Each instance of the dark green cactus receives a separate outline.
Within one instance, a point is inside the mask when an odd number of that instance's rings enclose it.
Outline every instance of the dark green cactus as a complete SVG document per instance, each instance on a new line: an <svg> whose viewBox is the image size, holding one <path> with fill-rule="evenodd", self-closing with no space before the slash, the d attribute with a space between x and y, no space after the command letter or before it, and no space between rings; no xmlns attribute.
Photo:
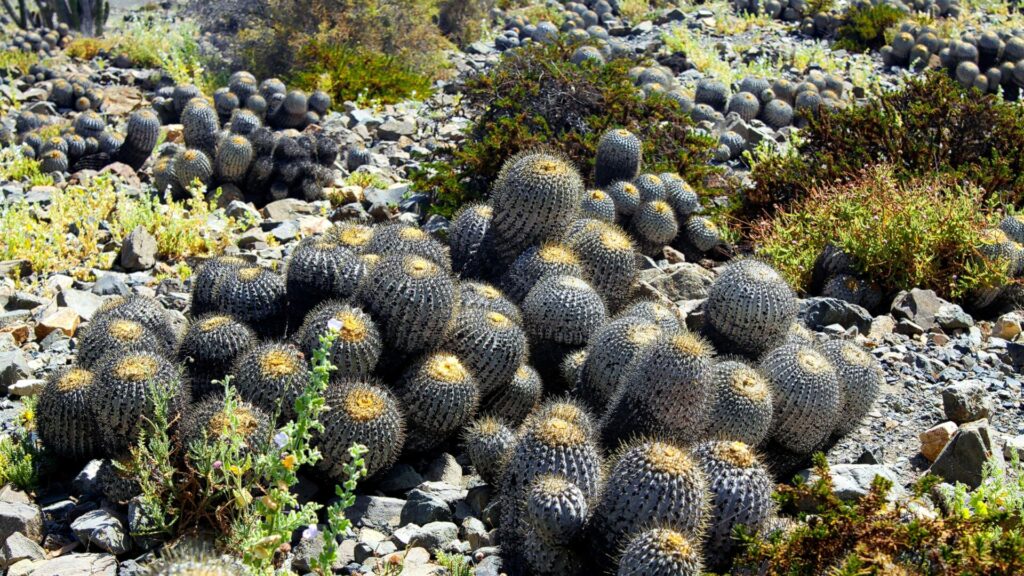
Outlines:
<svg viewBox="0 0 1024 576"><path fill-rule="evenodd" d="M665 200L655 200L642 203L638 208L631 221L631 227L641 241L645 253L652 254L660 253L662 247L671 243L679 232L679 223L671 206Z"/></svg>
<svg viewBox="0 0 1024 576"><path fill-rule="evenodd" d="M200 265L192 279L190 314L195 317L215 310L216 304L215 296L217 284L225 277L230 270L248 266L248 261L235 256L219 256L206 261Z"/></svg>
<svg viewBox="0 0 1024 576"><path fill-rule="evenodd" d="M227 315L215 313L211 313L199 317L191 324L185 334L178 352L178 358L183 364L191 382L193 398L198 399L210 394L223 390L223 386L214 382L223 380L230 371L237 357L257 345L258 339L252 329Z"/></svg>
<svg viewBox="0 0 1024 576"><path fill-rule="evenodd" d="M702 555L699 542L695 542L689 533L668 528L655 528L635 533L628 542L618 564L617 576L700 576L703 572Z"/></svg>
<svg viewBox="0 0 1024 576"><path fill-rule="evenodd" d="M434 448L452 436L475 416L480 398L479 386L472 373L456 355L446 352L434 352L417 361L407 369L398 385L398 394L407 415L410 434L405 448L415 451L425 451Z"/></svg>
<svg viewBox="0 0 1024 576"><path fill-rule="evenodd" d="M217 112L205 98L198 96L188 101L181 113L181 121L186 147L200 150L212 158L215 154L220 125Z"/></svg>
<svg viewBox="0 0 1024 576"><path fill-rule="evenodd" d="M696 215L692 215L686 221L685 225L686 239L697 249L702 252L706 252L714 248L722 243L721 233L715 224L709 219Z"/></svg>
<svg viewBox="0 0 1024 576"><path fill-rule="evenodd" d="M110 6L108 0L38 0L38 4L44 23L53 23L55 16L57 22L65 24L72 29L76 30L87 36L102 36L110 10Z"/></svg>
<svg viewBox="0 0 1024 576"><path fill-rule="evenodd" d="M604 189L607 194L611 197L616 208L616 211L620 218L628 218L632 216L640 206L640 194L639 190L635 185L628 181L621 180L608 184Z"/></svg>
<svg viewBox="0 0 1024 576"><path fill-rule="evenodd" d="M459 283L460 306L467 308L484 309L482 310L497 312L509 318L519 324L523 323L520 309L506 297L500 290L489 284L483 282L469 281L463 281Z"/></svg>
<svg viewBox="0 0 1024 576"><path fill-rule="evenodd" d="M326 234L331 239L340 245L349 249L358 254L368 253L371 252L366 249L375 234L375 228L368 226L350 222L343 222L332 227Z"/></svg>
<svg viewBox="0 0 1024 576"><path fill-rule="evenodd" d="M92 371L78 367L71 367L55 373L48 380L40 394L36 412L37 430L43 445L57 457L76 461L85 461L97 454L100 450L98 434L89 406L89 391L96 383L95 375Z"/></svg>
<svg viewBox="0 0 1024 576"><path fill-rule="evenodd" d="M383 344L380 334L372 318L362 310L349 304L333 300L321 303L310 312L294 337L301 350L308 358L312 358L314 353L320 346L319 337L329 329L329 323L337 323L338 336L330 352L329 359L337 368L339 375L344 378L358 378L368 376L376 367L382 352Z"/></svg>
<svg viewBox="0 0 1024 576"><path fill-rule="evenodd" d="M307 377L307 361L296 347L288 344L270 342L256 346L241 354L236 358L232 371L234 378L231 382L236 388L243 399L259 407L269 414L280 414L281 419L294 419L296 415L294 405L297 398L305 388Z"/></svg>
<svg viewBox="0 0 1024 576"><path fill-rule="evenodd" d="M616 217L615 201L605 192L599 189L595 189L586 191L581 207L581 217L588 218L609 222L614 222Z"/></svg>
<svg viewBox="0 0 1024 576"><path fill-rule="evenodd" d="M190 457L190 451L218 440L226 439L232 430L232 418L234 418L235 431L241 435L242 441L240 448L243 455L250 454L254 455L263 451L269 443L274 427L270 417L259 407L244 401L237 401L232 407L232 411L228 414L223 396L213 395L205 399L194 403L186 410L177 430L177 439L186 457Z"/></svg>
<svg viewBox="0 0 1024 576"><path fill-rule="evenodd" d="M705 373L705 384L711 391L714 399L710 411L706 436L712 439L740 441L753 446L759 445L766 439L770 429L772 417L772 397L770 385L765 376L756 369L738 360L725 360L717 363Z"/></svg>
<svg viewBox="0 0 1024 576"><path fill-rule="evenodd" d="M42 153L40 160L39 168L42 173L47 174L57 172L62 173L67 172L69 164L66 153L58 149L52 149Z"/></svg>
<svg viewBox="0 0 1024 576"><path fill-rule="evenodd" d="M440 346L452 352L462 360L475 377L479 385L481 396L486 396L510 383L518 367L525 362L528 354L528 344L526 336L521 327L512 320L499 312L485 310L477 308L461 308L455 317L450 331Z"/></svg>
<svg viewBox="0 0 1024 576"><path fill-rule="evenodd" d="M523 302L524 327L527 333L534 338L572 346L584 346L591 335L607 318L607 309L601 297L593 287L585 281L574 276L554 274L542 278L530 291ZM530 342L536 346L538 342Z"/></svg>
<svg viewBox="0 0 1024 576"><path fill-rule="evenodd" d="M721 349L756 357L782 341L798 311L796 298L791 288L776 270L767 264L754 259L742 259L729 264L717 278L709 289L704 308L706 320L705 327Z"/></svg>
<svg viewBox="0 0 1024 576"><path fill-rule="evenodd" d="M115 350L120 352L150 350L166 355L168 351L164 341L140 323L132 320L110 316L106 316L89 323L81 335L76 360L79 366L88 369L93 369L98 361L106 354Z"/></svg>
<svg viewBox="0 0 1024 576"><path fill-rule="evenodd" d="M602 411L622 381L635 358L651 348L663 334L661 327L651 321L638 317L628 316L613 320L605 324L594 333L587 348L587 357L581 369L579 380L573 394L591 408L598 411Z"/></svg>
<svg viewBox="0 0 1024 576"><path fill-rule="evenodd" d="M511 301L521 304L523 300L536 283L546 276L554 274L582 277L584 272L576 252L566 245L558 242L549 242L542 245L530 247L517 257L502 278L499 284L505 294Z"/></svg>
<svg viewBox="0 0 1024 576"><path fill-rule="evenodd" d="M602 135L598 143L595 161L595 184L601 187L605 187L616 181L630 181L637 177L641 168L642 160L642 146L639 138L623 128L609 131Z"/></svg>
<svg viewBox="0 0 1024 576"><path fill-rule="evenodd" d="M366 274L366 265L357 254L335 242L329 236L315 236L302 240L289 258L286 270L286 283L290 314L293 322L298 324L317 303L330 298L345 299L354 295L359 284Z"/></svg>
<svg viewBox="0 0 1024 576"><path fill-rule="evenodd" d="M168 351L177 349L179 337L178 333L171 323L168 313L156 298L133 294L128 296L119 296L108 300L98 309L93 317L92 321L97 322L107 317L122 318L138 322L161 338L165 344Z"/></svg>
<svg viewBox="0 0 1024 576"><path fill-rule="evenodd" d="M641 174L632 182L638 189L641 203L651 202L666 199L666 190L664 182L657 175L651 174Z"/></svg>
<svg viewBox="0 0 1024 576"><path fill-rule="evenodd" d="M263 337L281 336L285 329L287 312L286 285L281 276L258 265L227 269L223 278L216 286L215 300L218 309L247 324Z"/></svg>
<svg viewBox="0 0 1024 576"><path fill-rule="evenodd" d="M801 454L808 454L826 440L837 424L837 419L842 403L842 393L836 370L826 357L812 347L798 344L786 344L767 353L761 361L761 368L771 384L773 400L772 438L788 450Z"/></svg>
<svg viewBox="0 0 1024 576"><path fill-rule="evenodd" d="M483 414L500 418L511 426L515 426L522 422L536 407L539 403L543 392L543 385L539 375L535 369L527 364L522 364L516 371L510 383L494 392L481 404L481 410Z"/></svg>
<svg viewBox="0 0 1024 576"><path fill-rule="evenodd" d="M124 457L117 460L106 459L102 460L96 474L96 480L103 495L113 503L124 504L143 492L136 472L131 469L131 457Z"/></svg>
<svg viewBox="0 0 1024 576"><path fill-rule="evenodd" d="M391 224L377 227L367 247L367 251L385 256L392 254L398 254L419 256L425 258L442 267L447 271L451 272L451 260L446 247L419 228L405 224Z"/></svg>
<svg viewBox="0 0 1024 576"><path fill-rule="evenodd" d="M564 356L559 368L562 380L566 382L571 387L576 386L579 380L580 374L587 357L587 348L581 348Z"/></svg>
<svg viewBox="0 0 1024 576"><path fill-rule="evenodd" d="M871 409L885 381L884 373L878 359L854 342L841 340L832 340L822 345L822 352L835 368L841 387L841 402L834 431L835 434L844 435L854 430Z"/></svg>
<svg viewBox="0 0 1024 576"><path fill-rule="evenodd" d="M628 234L614 224L595 223L573 234L568 243L578 256L585 276L590 279L593 286L604 299L611 311L617 310L630 299L633 285L638 275L637 256L633 243Z"/></svg>
<svg viewBox="0 0 1024 576"><path fill-rule="evenodd" d="M216 153L214 170L220 182L233 183L243 181L254 157L252 146L246 137L239 135L231 135L222 139Z"/></svg>
<svg viewBox="0 0 1024 576"><path fill-rule="evenodd" d="M175 157L173 170L178 182L179 187L183 190L187 190L194 186L197 179L203 186L210 184L213 178L214 168L208 156L203 152L197 149L189 148L180 151Z"/></svg>
<svg viewBox="0 0 1024 576"><path fill-rule="evenodd" d="M462 436L463 444L467 456L481 478L490 485L495 486L500 478L510 452L515 442L515 433L499 419L491 416L486 416L477 419L465 429Z"/></svg>
<svg viewBox="0 0 1024 576"><path fill-rule="evenodd" d="M681 319L674 310L667 305L653 300L640 300L631 304L618 313L617 318L632 316L639 317L655 323L663 329L666 333L676 331L684 327Z"/></svg>
<svg viewBox="0 0 1024 576"><path fill-rule="evenodd" d="M578 486L561 475L547 475L535 478L527 491L526 514L529 527L538 533L542 540L554 543L563 544L569 543L581 534L590 512L589 504L586 497Z"/></svg>
<svg viewBox="0 0 1024 576"><path fill-rule="evenodd" d="M487 258L491 240L491 224L494 212L489 204L475 204L463 207L454 217L449 232L449 243L453 270L464 278L474 278L482 276L487 265Z"/></svg>
<svg viewBox="0 0 1024 576"><path fill-rule="evenodd" d="M355 443L363 444L370 450L363 456L368 476L387 470L397 459L405 442L405 420L399 407L398 401L386 387L374 381L362 380L344 380L331 383L325 395L327 408L321 417L324 427L317 440L317 444L324 457L318 465L331 479L344 480L344 467L350 460L349 448Z"/></svg>
<svg viewBox="0 0 1024 576"><path fill-rule="evenodd" d="M118 153L118 160L130 166L135 170L139 170L152 153L157 144L160 133L160 119L152 109L144 109L132 113L129 117L125 133L125 139Z"/></svg>

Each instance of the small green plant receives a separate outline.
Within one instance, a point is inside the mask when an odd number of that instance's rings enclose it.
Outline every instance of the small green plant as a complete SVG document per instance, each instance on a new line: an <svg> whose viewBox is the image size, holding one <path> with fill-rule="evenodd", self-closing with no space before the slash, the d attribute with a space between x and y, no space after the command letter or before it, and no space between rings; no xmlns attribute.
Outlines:
<svg viewBox="0 0 1024 576"><path fill-rule="evenodd" d="M837 41L834 45L836 49L843 49L854 52L865 52L881 48L886 42L886 31L903 20L905 14L897 8L887 3L876 4L869 2L863 2L852 6L848 9L837 32Z"/></svg>
<svg viewBox="0 0 1024 576"><path fill-rule="evenodd" d="M450 554L440 550L434 551L438 564L447 570L448 576L473 576L474 571L464 556L456 553Z"/></svg>
<svg viewBox="0 0 1024 576"><path fill-rule="evenodd" d="M17 49L9 48L0 52L0 77L27 74L31 66L39 62L39 56L33 52L25 52Z"/></svg>
<svg viewBox="0 0 1024 576"><path fill-rule="evenodd" d="M363 48L332 44L321 41L315 41L306 45L298 54L299 65L290 79L291 83L308 90L320 89L329 93L335 102L363 99L391 103L410 98L426 98L430 93L432 81L430 77L416 72L399 57L375 52Z"/></svg>
<svg viewBox="0 0 1024 576"><path fill-rule="evenodd" d="M179 520L179 505L180 493L176 467L172 464L176 459L176 449L168 431L174 423L174 416L171 411L174 387L153 385L148 390L151 415L145 417L136 445L132 449L128 460L115 462L115 466L126 475L137 479L142 490L137 502L143 520L132 536L162 538L171 537Z"/></svg>
<svg viewBox="0 0 1024 576"><path fill-rule="evenodd" d="M0 436L0 487L9 483L18 489L27 492L34 491L39 485L41 461L41 448L32 435L35 421L34 417L36 398L30 397L25 399L23 409L16 419L14 429L8 434Z"/></svg>
<svg viewBox="0 0 1024 576"><path fill-rule="evenodd" d="M387 188L390 184L383 176L373 173L356 171L349 175L345 180L345 184L359 186L365 188L373 187L380 189Z"/></svg>

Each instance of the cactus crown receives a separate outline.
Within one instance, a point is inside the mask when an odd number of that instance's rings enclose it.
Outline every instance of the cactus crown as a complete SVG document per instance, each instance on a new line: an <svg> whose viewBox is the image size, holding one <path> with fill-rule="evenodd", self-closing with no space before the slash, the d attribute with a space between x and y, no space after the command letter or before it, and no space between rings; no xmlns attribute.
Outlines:
<svg viewBox="0 0 1024 576"><path fill-rule="evenodd" d="M547 406L545 410L545 415L552 417L561 419L574 424L579 424L585 421L587 417L586 413L578 406L571 402L563 402L554 403Z"/></svg>
<svg viewBox="0 0 1024 576"><path fill-rule="evenodd" d="M271 349L260 358L260 367L262 372L266 375L272 377L281 377L290 375L296 373L300 368L292 356L283 350L277 349Z"/></svg>
<svg viewBox="0 0 1024 576"><path fill-rule="evenodd" d="M565 288L574 289L586 289L590 287L586 282L581 279L575 277L569 276L565 276L559 280L559 285Z"/></svg>
<svg viewBox="0 0 1024 576"><path fill-rule="evenodd" d="M661 329L655 324L645 324L631 325L627 332L627 340L634 344L641 345L650 344L659 338L662 333Z"/></svg>
<svg viewBox="0 0 1024 576"><path fill-rule="evenodd" d="M741 368L736 370L732 373L730 382L732 389L742 396L757 401L764 399L769 393L769 388L767 383L763 377L757 372L749 368Z"/></svg>
<svg viewBox="0 0 1024 576"><path fill-rule="evenodd" d="M143 327L138 323L130 320L122 319L117 319L110 323L107 329L108 333L119 341L126 342L139 340L143 333Z"/></svg>
<svg viewBox="0 0 1024 576"><path fill-rule="evenodd" d="M449 354L437 354L428 360L426 367L428 374L434 379L439 381L453 384L461 382L467 378L468 372L462 363L455 355Z"/></svg>
<svg viewBox="0 0 1024 576"><path fill-rule="evenodd" d="M199 326L200 331L205 332L210 332L233 321L230 316L224 315L215 315L204 320Z"/></svg>
<svg viewBox="0 0 1024 576"><path fill-rule="evenodd" d="M63 375L57 383L57 389L64 393L82 389L91 385L93 381L93 375L90 371L80 368L73 368Z"/></svg>
<svg viewBox="0 0 1024 576"><path fill-rule="evenodd" d="M871 362L871 356L862 348L847 341L842 347L841 354L843 359L850 364L862 367L870 366Z"/></svg>
<svg viewBox="0 0 1024 576"><path fill-rule="evenodd" d="M675 446L661 442L651 442L644 455L645 460L655 471L676 476L687 474L693 467L693 463L686 452Z"/></svg>
<svg viewBox="0 0 1024 576"><path fill-rule="evenodd" d="M565 163L552 158L543 158L535 166L536 173L547 175L556 175L569 172L573 169Z"/></svg>
<svg viewBox="0 0 1024 576"><path fill-rule="evenodd" d="M427 259L416 256L409 256L404 259L403 268L406 274L415 279L419 279L428 278L437 275L439 268L434 263Z"/></svg>
<svg viewBox="0 0 1024 576"><path fill-rule="evenodd" d="M51 149L44 154L44 157L53 159L54 158L59 158L64 153L57 149Z"/></svg>
<svg viewBox="0 0 1024 576"><path fill-rule="evenodd" d="M131 355L119 361L116 366L114 372L117 377L122 380L139 382L152 378L156 373L159 365L155 359L145 355Z"/></svg>
<svg viewBox="0 0 1024 576"><path fill-rule="evenodd" d="M230 138L230 143L241 146L248 143L248 139L241 135L235 135Z"/></svg>
<svg viewBox="0 0 1024 576"><path fill-rule="evenodd" d="M486 313L486 318L489 324L496 328L506 328L512 324L508 317L498 312L492 311Z"/></svg>
<svg viewBox="0 0 1024 576"><path fill-rule="evenodd" d="M731 442L721 442L716 444L714 448L714 454L717 459L740 468L749 468L756 463L756 457L754 453L747 444L737 441Z"/></svg>
<svg viewBox="0 0 1024 576"><path fill-rule="evenodd" d="M427 234L423 231L421 229L410 226L403 228L399 233L399 237L404 240L421 240L427 237Z"/></svg>
<svg viewBox="0 0 1024 576"><path fill-rule="evenodd" d="M656 537L656 544L660 552L668 556L680 558L691 558L694 554L694 550L686 536L678 531L665 529L666 530L658 530Z"/></svg>
<svg viewBox="0 0 1024 576"><path fill-rule="evenodd" d="M823 373L831 369L831 366L826 358L814 350L807 348L801 348L797 353L797 361L801 369L812 374L818 374Z"/></svg>
<svg viewBox="0 0 1024 576"><path fill-rule="evenodd" d="M473 283L471 285L474 292L488 299L495 299L501 297L501 292L493 286L483 284Z"/></svg>
<svg viewBox="0 0 1024 576"><path fill-rule="evenodd" d="M543 261L549 263L572 264L577 263L578 260L575 253L568 248L560 244L553 243L542 246L538 253L539 258Z"/></svg>
<svg viewBox="0 0 1024 576"><path fill-rule="evenodd" d="M600 232L600 242L606 249L620 251L633 249L632 243L628 236L619 230L613 229L608 229Z"/></svg>
<svg viewBox="0 0 1024 576"><path fill-rule="evenodd" d="M753 281L762 282L779 282L783 281L777 272L770 266L759 261L755 261L749 264L737 267L741 272Z"/></svg>
<svg viewBox="0 0 1024 576"><path fill-rule="evenodd" d="M566 478L560 475L546 475L535 480L534 487L546 496L553 497L557 497L568 491L573 484L569 482Z"/></svg>
<svg viewBox="0 0 1024 576"><path fill-rule="evenodd" d="M480 419L474 423L473 428L476 433L483 436L492 436L500 433L503 427L500 421L491 416L487 416Z"/></svg>
<svg viewBox="0 0 1024 576"><path fill-rule="evenodd" d="M343 341L352 343L361 342L366 338L367 332L367 327L363 319L349 311L344 311L335 315L334 319L339 321L341 324L339 331L339 336Z"/></svg>
<svg viewBox="0 0 1024 576"><path fill-rule="evenodd" d="M537 425L536 431L538 437L545 445L552 446L576 446L581 444L585 441L586 436L581 428L576 424L555 416L550 415Z"/></svg>
<svg viewBox="0 0 1024 576"><path fill-rule="evenodd" d="M242 281L246 282L250 282L255 280L261 275L262 269L256 266L244 268L238 271L238 278Z"/></svg>
<svg viewBox="0 0 1024 576"><path fill-rule="evenodd" d="M252 434L257 428L259 423L258 420L251 410L244 406L236 406L233 413L237 426L237 431L245 436ZM214 437L219 437L224 435L230 430L232 414L228 414L224 409L211 416L207 426L207 434Z"/></svg>
<svg viewBox="0 0 1024 576"><path fill-rule="evenodd" d="M474 212L478 215L484 218L488 218L488 219L493 217L493 208L489 205L478 205L473 208Z"/></svg>
<svg viewBox="0 0 1024 576"><path fill-rule="evenodd" d="M688 332L681 332L673 337L672 344L678 351L696 357L709 355L710 347L704 340L692 333Z"/></svg>
<svg viewBox="0 0 1024 576"><path fill-rule="evenodd" d="M980 238L983 244L999 244L1008 242L1008 237L1002 229L995 228L992 228L981 231Z"/></svg>
<svg viewBox="0 0 1024 576"><path fill-rule="evenodd" d="M360 256L360 259L364 262L367 267L372 267L378 263L381 257L377 254L365 254Z"/></svg>
<svg viewBox="0 0 1024 576"><path fill-rule="evenodd" d="M373 235L372 228L365 226L354 225L344 227L337 236L337 237L343 245L356 247L365 245L369 242Z"/></svg>
<svg viewBox="0 0 1024 576"><path fill-rule="evenodd" d="M183 157L185 160L190 161L197 159L200 152L194 149L189 149L184 152Z"/></svg>
<svg viewBox="0 0 1024 576"><path fill-rule="evenodd" d="M351 418L359 422L365 422L373 420L380 416L385 411L385 400L379 393L371 388L363 388L359 387L350 391L344 400L344 411Z"/></svg>
<svg viewBox="0 0 1024 576"><path fill-rule="evenodd" d="M632 136L632 135L628 130L624 129L617 129L614 131L616 135L624 138Z"/></svg>
<svg viewBox="0 0 1024 576"><path fill-rule="evenodd" d="M623 192L632 197L639 197L639 192L638 188L634 185L630 183L625 183L627 184L623 184L622 189Z"/></svg>
<svg viewBox="0 0 1024 576"><path fill-rule="evenodd" d="M660 200L656 200L651 202L651 206L654 211L660 214L666 214L671 212L671 208L667 202Z"/></svg>
<svg viewBox="0 0 1024 576"><path fill-rule="evenodd" d="M525 365L521 365L517 370L515 374L515 378L524 379L530 377L530 369Z"/></svg>
<svg viewBox="0 0 1024 576"><path fill-rule="evenodd" d="M592 199L597 200L604 200L607 196L603 191L599 190L591 190L589 194Z"/></svg>
<svg viewBox="0 0 1024 576"><path fill-rule="evenodd" d="M848 290L853 291L857 291L859 287L859 284L856 278L850 277L845 281L845 285Z"/></svg>

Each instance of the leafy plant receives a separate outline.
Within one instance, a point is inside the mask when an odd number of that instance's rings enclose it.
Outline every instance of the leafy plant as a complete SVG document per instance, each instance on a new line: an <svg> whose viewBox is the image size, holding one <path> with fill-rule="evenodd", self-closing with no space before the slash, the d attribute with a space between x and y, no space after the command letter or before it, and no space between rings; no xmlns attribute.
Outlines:
<svg viewBox="0 0 1024 576"><path fill-rule="evenodd" d="M834 47L854 52L863 52L880 49L886 42L885 34L888 29L902 21L905 16L903 12L894 6L886 3L875 4L871 2L862 2L849 6L837 31L837 40Z"/></svg>
<svg viewBox="0 0 1024 576"><path fill-rule="evenodd" d="M473 576L474 571L464 556L460 554L450 554L438 549L435 553L438 565L446 569L449 576Z"/></svg>
<svg viewBox="0 0 1024 576"><path fill-rule="evenodd" d="M39 61L39 55L33 52L26 52L18 49L8 48L0 52L0 77L7 77L27 74L31 66Z"/></svg>
<svg viewBox="0 0 1024 576"><path fill-rule="evenodd" d="M174 387L154 385L148 389L148 401L152 409L151 416L144 417L136 445L132 448L127 461L116 461L114 465L127 476L137 479L142 490L137 503L143 521L138 524L133 536L164 538L172 535L179 520L180 486L176 480L177 470L173 464L177 458L176 450L169 431L175 422L171 409Z"/></svg>
<svg viewBox="0 0 1024 576"><path fill-rule="evenodd" d="M41 447L32 435L35 424L34 413L37 400L33 397L25 398L23 409L14 422L15 426L10 433L0 436L0 487L9 483L18 489L27 492L33 491L39 486L41 463Z"/></svg>
<svg viewBox="0 0 1024 576"><path fill-rule="evenodd" d="M430 77L416 72L399 57L372 51L365 48L334 44L322 41L313 41L298 52L296 71L290 78L290 82L301 88L309 90L321 89L330 94L335 102L366 100L390 103L409 98L423 98L430 94L432 81Z"/></svg>

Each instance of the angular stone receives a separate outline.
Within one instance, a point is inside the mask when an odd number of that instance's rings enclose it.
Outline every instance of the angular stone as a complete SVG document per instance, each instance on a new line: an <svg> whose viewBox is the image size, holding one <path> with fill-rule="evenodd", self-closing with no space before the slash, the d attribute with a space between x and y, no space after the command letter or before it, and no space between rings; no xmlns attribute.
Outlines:
<svg viewBox="0 0 1024 576"><path fill-rule="evenodd" d="M423 483L424 479L411 465L403 463L399 463L391 467L391 468L376 484L376 488L383 492L388 494L401 493L403 494Z"/></svg>
<svg viewBox="0 0 1024 576"><path fill-rule="evenodd" d="M16 382L8 387L8 393L14 396L23 397L29 397L34 396L40 393L45 385L46 381L39 379L23 379Z"/></svg>
<svg viewBox="0 0 1024 576"><path fill-rule="evenodd" d="M364 189L365 200L372 205L390 206L393 205L397 206L402 202L404 195L408 190L408 185L397 185L384 189L372 187Z"/></svg>
<svg viewBox="0 0 1024 576"><path fill-rule="evenodd" d="M401 515L406 500L386 497L361 495L356 498L355 504L345 512L347 518L356 526L373 528L382 532L389 534L400 525Z"/></svg>
<svg viewBox="0 0 1024 576"><path fill-rule="evenodd" d="M1015 311L1003 315L998 318L994 324L992 330L992 335L1007 340L1014 340L1021 332L1024 325L1024 315Z"/></svg>
<svg viewBox="0 0 1024 576"><path fill-rule="evenodd" d="M102 460L95 459L88 462L72 481L73 494L80 496L86 496L100 494L100 488L97 480L97 476L99 469L102 464Z"/></svg>
<svg viewBox="0 0 1024 576"><path fill-rule="evenodd" d="M277 200L266 205L262 211L268 221L282 222L293 219L300 215L307 215L316 213L317 211L314 206L305 201L294 198L284 198L286 199Z"/></svg>
<svg viewBox="0 0 1024 576"><path fill-rule="evenodd" d="M501 557L496 555L492 555L486 557L474 566L474 576L498 576L503 573L502 568L503 566Z"/></svg>
<svg viewBox="0 0 1024 576"><path fill-rule="evenodd" d="M419 489L414 489L409 492L407 501L402 509L400 520L402 525L411 523L423 525L436 521L448 521L452 519L451 509L447 502L438 496L423 491Z"/></svg>
<svg viewBox="0 0 1024 576"><path fill-rule="evenodd" d="M36 326L35 331L36 340L42 340L55 331L59 331L64 335L70 338L74 336L80 322L80 318L76 312L70 308L58 308L43 317Z"/></svg>
<svg viewBox="0 0 1024 576"><path fill-rule="evenodd" d="M935 322L942 329L947 331L964 330L974 325L974 319L962 309L959 305L946 303L940 306L935 315Z"/></svg>
<svg viewBox="0 0 1024 576"><path fill-rule="evenodd" d="M896 333L908 336L916 336L924 333L926 330L919 325L907 319L901 319L895 329Z"/></svg>
<svg viewBox="0 0 1024 576"><path fill-rule="evenodd" d="M12 351L0 352L0 394L6 394L7 387L14 383L31 375L32 371L29 365L27 356L20 350L10 350Z"/></svg>
<svg viewBox="0 0 1024 576"><path fill-rule="evenodd" d="M475 517L467 517L462 522L460 533L460 537L469 543L470 549L474 551L480 548L492 545L490 534L483 522Z"/></svg>
<svg viewBox="0 0 1024 576"><path fill-rule="evenodd" d="M812 297L801 302L800 316L808 327L817 331L823 331L825 327L836 324L845 329L855 326L862 335L870 331L874 320L870 313L861 306L836 298Z"/></svg>
<svg viewBox="0 0 1024 576"><path fill-rule="evenodd" d="M8 537L0 548L0 569L10 566L23 560L39 560L45 558L45 552L39 544L28 538L20 532L16 532Z"/></svg>
<svg viewBox="0 0 1024 576"><path fill-rule="evenodd" d="M947 419L959 424L990 418L994 410L994 402L987 392L984 384L976 380L968 380L951 385L942 390L942 396L944 412Z"/></svg>
<svg viewBox="0 0 1024 576"><path fill-rule="evenodd" d="M117 562L115 557L109 554L73 553L51 559L46 559L35 561L24 561L12 566L6 576L117 576Z"/></svg>
<svg viewBox="0 0 1024 576"><path fill-rule="evenodd" d="M1015 437L1006 439L1003 449L1004 460L1011 461L1015 453L1019 460L1024 461L1024 435L1020 435Z"/></svg>
<svg viewBox="0 0 1024 576"><path fill-rule="evenodd" d="M891 481L893 485L886 498L891 501L905 493L898 476L893 470L885 466L870 464L840 464L830 466L829 470L836 496L842 501L856 501L868 495L875 477L880 476ZM809 482L815 482L818 478L814 470L804 470L799 473Z"/></svg>
<svg viewBox="0 0 1024 576"><path fill-rule="evenodd" d="M461 465L456 461L455 457L447 453L442 453L430 463L425 473L425 480L431 481L443 482L455 486L461 485L463 472Z"/></svg>
<svg viewBox="0 0 1024 576"><path fill-rule="evenodd" d="M42 516L40 508L32 503L9 502L0 501L0 541L4 541L11 535L18 531L35 542L40 541L43 535L42 528Z"/></svg>
<svg viewBox="0 0 1024 576"><path fill-rule="evenodd" d="M942 306L951 304L938 297L934 291L914 288L908 292L901 292L893 301L891 311L895 318L908 320L919 326L926 331L937 326L936 316Z"/></svg>
<svg viewBox="0 0 1024 576"><path fill-rule="evenodd" d="M123 521L106 509L98 509L79 516L71 524L71 529L82 544L88 549L95 547L116 555L122 554L130 550L131 544Z"/></svg>
<svg viewBox="0 0 1024 576"><path fill-rule="evenodd" d="M156 238L140 225L129 233L122 243L119 262L122 268L129 271L140 271L152 268L156 264L157 244Z"/></svg>
<svg viewBox="0 0 1024 576"><path fill-rule="evenodd" d="M682 300L695 300L707 298L708 289L715 277L712 272L696 264L680 262L663 267L644 270L641 274L641 280L646 282L658 292L674 302Z"/></svg>
<svg viewBox="0 0 1024 576"><path fill-rule="evenodd" d="M386 121L378 127L378 136L381 140L388 141L396 141L402 136L410 137L415 135L417 127L414 121L403 119L391 119Z"/></svg>
<svg viewBox="0 0 1024 576"><path fill-rule="evenodd" d="M896 326L896 323L892 316L884 315L873 319L870 329L868 333L868 337L874 340L880 340L886 336L893 333Z"/></svg>
<svg viewBox="0 0 1024 576"><path fill-rule="evenodd" d="M994 457L998 464L1002 463L1001 453L995 450L987 420L981 420L962 425L929 469L931 473L935 474L949 482L961 482L974 489L981 484L984 463Z"/></svg>
<svg viewBox="0 0 1024 576"><path fill-rule="evenodd" d="M409 541L409 545L415 547L421 547L427 550L435 550L458 538L458 526L451 522L431 522L421 527L415 531Z"/></svg>
<svg viewBox="0 0 1024 576"><path fill-rule="evenodd" d="M934 462L956 432L958 428L954 422L948 421L937 425L919 434L919 438L921 445L920 451L930 462Z"/></svg>
<svg viewBox="0 0 1024 576"><path fill-rule="evenodd" d="M58 305L71 308L83 320L90 321L98 308L103 304L103 298L94 293L70 288L62 289L58 298Z"/></svg>

